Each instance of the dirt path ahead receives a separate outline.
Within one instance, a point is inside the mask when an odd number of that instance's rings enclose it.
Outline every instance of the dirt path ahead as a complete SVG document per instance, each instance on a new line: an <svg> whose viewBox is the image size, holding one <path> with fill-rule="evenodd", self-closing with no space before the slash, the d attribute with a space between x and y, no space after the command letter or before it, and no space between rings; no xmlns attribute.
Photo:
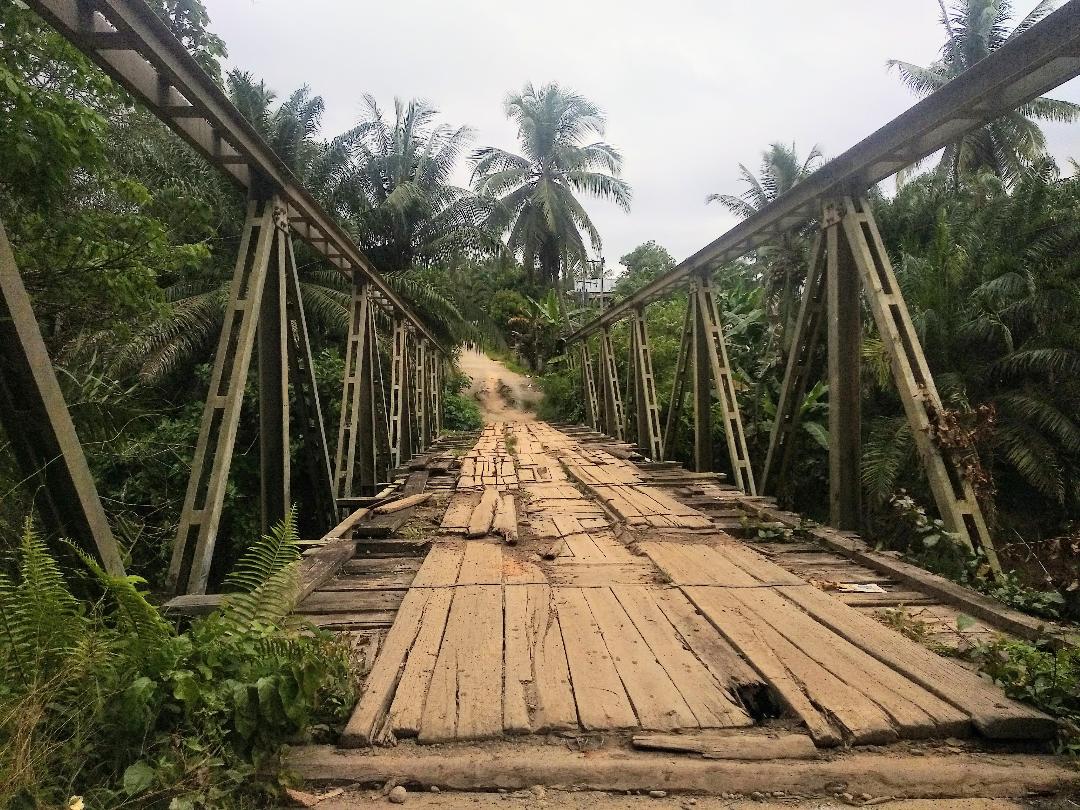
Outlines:
<svg viewBox="0 0 1080 810"><path fill-rule="evenodd" d="M533 421L536 414L522 406L527 403L534 405L540 401L542 395L531 379L515 372L480 351L462 350L459 360L460 369L473 380L468 393L476 399L480 407L485 423Z"/></svg>

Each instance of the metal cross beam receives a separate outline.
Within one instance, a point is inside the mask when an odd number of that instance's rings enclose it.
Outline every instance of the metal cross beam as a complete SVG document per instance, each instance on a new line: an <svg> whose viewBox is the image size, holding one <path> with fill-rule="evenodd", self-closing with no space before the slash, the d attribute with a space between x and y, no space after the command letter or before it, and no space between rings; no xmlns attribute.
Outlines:
<svg viewBox="0 0 1080 810"><path fill-rule="evenodd" d="M327 214L233 104L180 43L165 24L143 0L28 0L28 5L240 188L250 191L261 182L274 188L283 200L293 232L347 277L358 273L371 283L376 304L398 313L437 348L439 343L426 325L390 287L348 235Z"/></svg>
<svg viewBox="0 0 1080 810"><path fill-rule="evenodd" d="M740 257L799 223L816 216L823 201L849 194L861 195L867 188L955 141L964 134L1015 109L1080 74L1080 0L1070 1L926 98L806 178L789 191L680 263L679 265L566 337L571 344L630 315L635 309L677 288L691 274Z"/></svg>

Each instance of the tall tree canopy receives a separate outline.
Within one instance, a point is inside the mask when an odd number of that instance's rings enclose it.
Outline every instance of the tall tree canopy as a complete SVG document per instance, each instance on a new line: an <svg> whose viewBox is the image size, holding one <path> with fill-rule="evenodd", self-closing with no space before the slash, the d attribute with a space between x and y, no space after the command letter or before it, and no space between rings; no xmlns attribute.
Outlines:
<svg viewBox="0 0 1080 810"><path fill-rule="evenodd" d="M716 193L707 196L706 203L717 202L742 219L751 216L788 191L819 167L823 159L820 149L816 144L803 159L799 157L795 144L772 143L762 154L761 165L757 176L744 165L739 164L740 178L747 188L740 196ZM756 250L755 262L764 277L768 309L774 328L782 331L785 346L790 338L790 329L796 314L795 297L805 277L807 256L807 223L800 223Z"/></svg>
<svg viewBox="0 0 1080 810"><path fill-rule="evenodd" d="M380 271L390 274L446 260L462 252L474 254L497 252L499 242L483 226L489 207L471 191L452 185L450 178L463 149L473 137L471 128L437 123L438 110L423 100L395 100L393 122L388 122L372 95L364 96L365 113L350 134L355 141L355 163L346 181L350 184L349 219L361 243Z"/></svg>
<svg viewBox="0 0 1080 810"><path fill-rule="evenodd" d="M601 250L601 236L575 194L585 193L614 202L628 212L632 194L630 185L619 177L623 160L616 148L602 141L581 144L590 135L603 138L606 120L600 108L589 100L552 82L537 89L529 82L521 93L509 95L504 105L507 116L517 123L522 156L496 147L484 147L473 154L473 180L479 193L497 202L489 221L498 232L508 232L507 247L516 255L520 255L526 268L548 283L559 284L572 268L588 260L584 233L595 251Z"/></svg>
<svg viewBox="0 0 1080 810"><path fill-rule="evenodd" d="M961 177L974 177L988 169L1011 185L1025 171L1035 166L1046 153L1045 136L1036 121L1071 122L1080 118L1080 105L1043 96L966 135L945 149L936 169L951 179L955 188ZM940 0L942 9L941 23L948 34L939 59L926 67L895 59L886 62L917 96L926 96L940 88L964 71L1031 27L1054 10L1056 0L1043 0L1010 31L1008 25L1013 15L1010 3L1005 0L959 0L949 12Z"/></svg>

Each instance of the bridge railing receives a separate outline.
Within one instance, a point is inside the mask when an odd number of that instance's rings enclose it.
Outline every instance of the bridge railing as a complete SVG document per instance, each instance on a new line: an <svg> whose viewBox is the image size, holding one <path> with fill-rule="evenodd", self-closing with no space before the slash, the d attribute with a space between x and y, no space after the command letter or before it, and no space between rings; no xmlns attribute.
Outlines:
<svg viewBox="0 0 1080 810"><path fill-rule="evenodd" d="M890 359L890 367L938 507L947 528L969 547L981 549L996 570L997 557L969 474L979 463L971 447L941 447L933 437L943 407L865 194L871 186L1080 74L1080 0L1070 1L805 179L787 192L624 300L618 302L566 337L567 346L578 345L587 418L596 428L621 438L632 429L643 453L661 459L670 450L688 389L692 389L695 465L700 471L714 468L711 426L713 393L719 401L733 482L749 494L778 491L790 467L812 360L823 334L828 344L830 520L837 528L857 528L860 506L860 299L864 293ZM819 226L766 457L755 479L744 435L723 334L723 323L711 289L712 270L812 220ZM662 433L644 314L649 303L681 289L689 294L687 317L665 427ZM630 391L635 407L627 412L620 393L610 329L623 320L630 322ZM595 369L588 343L593 337L599 349Z"/></svg>
<svg viewBox="0 0 1080 810"><path fill-rule="evenodd" d="M393 290L356 245L317 202L143 0L32 0L27 4L248 195L247 212L168 577L169 587L177 593L203 593L207 586L234 448L246 378L254 354L258 360L262 521L267 528L282 518L290 504L290 422L297 424L307 477L314 488L316 517L325 529L338 523L341 506L377 492L393 469L430 444L442 427L441 385L445 353L432 331ZM29 481L40 484L38 501L49 528L95 550L113 573L122 572L122 563L3 230L0 225L0 419L16 447L19 462ZM298 237L350 281L352 289L341 417L333 466L318 393L292 238ZM392 328L388 385L378 350L377 311L389 316Z"/></svg>

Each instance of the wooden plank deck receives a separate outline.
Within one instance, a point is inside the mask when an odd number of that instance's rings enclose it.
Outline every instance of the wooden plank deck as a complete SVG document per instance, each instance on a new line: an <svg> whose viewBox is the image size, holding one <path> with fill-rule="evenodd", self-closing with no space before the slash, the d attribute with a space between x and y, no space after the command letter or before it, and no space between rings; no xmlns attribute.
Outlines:
<svg viewBox="0 0 1080 810"><path fill-rule="evenodd" d="M1005 698L995 686L878 622L758 550L715 527L713 516L674 497L684 479L665 468L657 472L679 484L654 484L651 472L541 422L488 426L462 464L462 473L442 515L435 517L430 551L405 591L409 571L375 565L359 583L354 563L310 599L310 609L347 611L352 598L398 611L369 675L342 744L363 745L413 736L421 743L487 739L552 730L690 732L712 729L738 730L771 721L763 707L776 706L794 731L807 733L820 748L839 744L883 744L902 738L947 738L977 733L996 738L1046 738L1055 732L1051 718ZM463 537L484 505L486 491L514 499L521 543L506 547L492 528L473 539ZM554 560L540 560L539 551L555 540L563 545ZM803 548L810 564L823 562Z"/></svg>

